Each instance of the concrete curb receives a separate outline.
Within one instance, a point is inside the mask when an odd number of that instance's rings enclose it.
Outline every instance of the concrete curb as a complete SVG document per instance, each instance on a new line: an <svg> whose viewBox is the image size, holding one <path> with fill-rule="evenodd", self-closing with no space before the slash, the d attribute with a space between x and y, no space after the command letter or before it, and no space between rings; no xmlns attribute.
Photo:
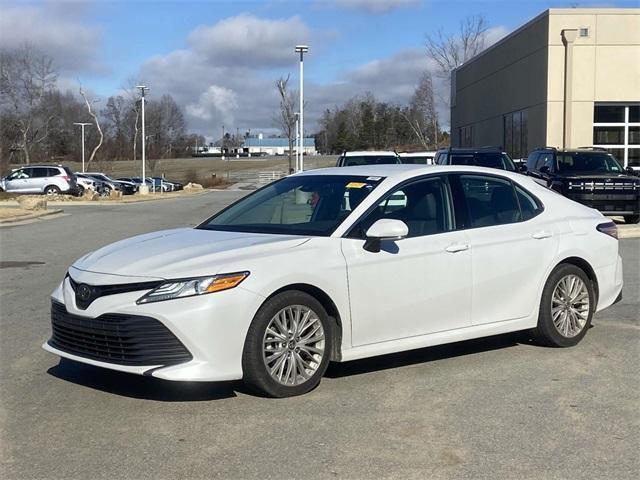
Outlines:
<svg viewBox="0 0 640 480"><path fill-rule="evenodd" d="M215 191L225 191L220 189L205 189L202 191L196 192L189 194L175 195L169 194L148 195L150 196L128 200L126 196L123 200L102 200L90 201L76 200L66 201L47 201L47 205L54 206L96 206L119 205L126 205L146 202L166 200L189 198L195 197ZM17 201L11 200L0 201L0 206L4 205L11 206L15 206L19 205Z"/></svg>
<svg viewBox="0 0 640 480"><path fill-rule="evenodd" d="M63 209L55 209L51 210L46 210L36 211L32 213L23 214L15 217L4 219L0 219L0 226L16 224L17 223L29 220L37 219L48 216L63 213Z"/></svg>

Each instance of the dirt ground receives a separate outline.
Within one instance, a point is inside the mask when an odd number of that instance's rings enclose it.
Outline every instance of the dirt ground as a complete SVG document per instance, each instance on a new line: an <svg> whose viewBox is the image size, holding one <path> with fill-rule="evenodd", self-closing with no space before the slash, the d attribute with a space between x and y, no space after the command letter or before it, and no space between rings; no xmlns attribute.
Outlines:
<svg viewBox="0 0 640 480"><path fill-rule="evenodd" d="M179 181L196 181L211 178L214 173L218 177L226 178L228 173L243 171L288 171L288 157L284 156L269 156L271 157L230 159L224 160L218 157L164 159L156 160L153 170L149 164L147 170L147 175L159 176L164 175L167 179ZM141 161L125 160L127 161L95 162L87 166L85 171L100 171L114 177L137 176L141 174ZM305 157L305 169L321 168L335 165L337 156L318 156ZM64 165L69 167L74 171L81 171L81 164L77 162L64 162ZM12 165L12 168L17 168L22 165ZM147 163L153 164L153 161Z"/></svg>

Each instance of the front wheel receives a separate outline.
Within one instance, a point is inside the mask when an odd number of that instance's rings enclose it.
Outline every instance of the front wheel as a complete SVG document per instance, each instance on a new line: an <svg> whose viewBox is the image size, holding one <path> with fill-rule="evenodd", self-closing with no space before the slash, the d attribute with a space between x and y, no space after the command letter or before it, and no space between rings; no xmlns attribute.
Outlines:
<svg viewBox="0 0 640 480"><path fill-rule="evenodd" d="M252 389L264 395L280 398L304 394L310 391L318 385L328 365L332 344L330 321L324 308L315 298L301 291L287 291L277 295L265 302L255 316L249 328L245 342L242 363L245 383Z"/></svg>
<svg viewBox="0 0 640 480"><path fill-rule="evenodd" d="M538 340L547 345L557 347L567 347L576 345L585 335L590 326L595 306L595 295L593 285L583 270L573 264L562 264L554 269L546 283L541 300L538 324L534 333Z"/></svg>
<svg viewBox="0 0 640 480"><path fill-rule="evenodd" d="M628 215L624 216L624 220L626 224L636 224L640 222L640 215L636 214L637 215Z"/></svg>

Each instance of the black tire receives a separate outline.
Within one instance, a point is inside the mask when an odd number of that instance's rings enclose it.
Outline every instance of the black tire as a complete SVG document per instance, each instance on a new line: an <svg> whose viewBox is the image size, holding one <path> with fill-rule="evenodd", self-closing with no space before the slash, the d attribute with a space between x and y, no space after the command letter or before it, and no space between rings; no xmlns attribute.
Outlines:
<svg viewBox="0 0 640 480"><path fill-rule="evenodd" d="M313 390L320 382L325 372L329 362L333 345L333 339L331 323L325 310L319 301L309 294L300 291L290 290L276 295L265 302L257 312L249 328L245 341L242 359L243 375L243 381L250 389L262 395L279 398L301 395ZM324 351L321 359L314 373L305 381L296 385L284 385L272 377L267 368L263 355L263 344L267 327L274 316L284 308L296 305L302 306L312 310L317 316L324 332Z"/></svg>
<svg viewBox="0 0 640 480"><path fill-rule="evenodd" d="M81 197L84 195L85 188L83 186L79 185L77 185L77 192L76 196Z"/></svg>
<svg viewBox="0 0 640 480"><path fill-rule="evenodd" d="M44 192L47 195L58 195L62 192L61 191L57 186L54 185L50 185L45 187Z"/></svg>
<svg viewBox="0 0 640 480"><path fill-rule="evenodd" d="M545 285L540 304L539 317L537 326L533 332L535 338L541 343L548 346L557 347L569 347L578 344L586 334L590 327L595 307L596 298L593 285L591 281L583 270L576 266L571 264L560 264L551 273ZM588 296L588 308L586 321L579 332L572 336L567 336L561 333L554 323L552 316L552 299L555 289L562 280L570 276L576 276L581 280L586 288Z"/></svg>
<svg viewBox="0 0 640 480"><path fill-rule="evenodd" d="M640 215L636 215L638 214L634 215L628 215L624 216L624 220L626 224L636 224L640 222Z"/></svg>
<svg viewBox="0 0 640 480"><path fill-rule="evenodd" d="M111 192L111 188L106 186L105 186L103 190L102 191L101 196L105 197L109 197Z"/></svg>

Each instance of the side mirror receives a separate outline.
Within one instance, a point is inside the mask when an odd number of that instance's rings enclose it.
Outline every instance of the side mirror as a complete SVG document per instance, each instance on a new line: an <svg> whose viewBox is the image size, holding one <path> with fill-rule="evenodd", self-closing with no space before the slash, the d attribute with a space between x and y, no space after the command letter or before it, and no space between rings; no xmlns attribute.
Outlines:
<svg viewBox="0 0 640 480"><path fill-rule="evenodd" d="M521 164L519 168L519 169L521 173L526 173L528 170L526 164Z"/></svg>
<svg viewBox="0 0 640 480"><path fill-rule="evenodd" d="M548 175L550 174L550 170L548 166L544 165L546 166L542 166L539 171L540 171L541 174Z"/></svg>
<svg viewBox="0 0 640 480"><path fill-rule="evenodd" d="M633 167L629 166L628 165L625 169L626 173L633 176L639 176L639 172L634 169Z"/></svg>
<svg viewBox="0 0 640 480"><path fill-rule="evenodd" d="M368 251L376 253L381 250L381 240L399 240L406 237L409 233L407 225L400 220L394 219L380 219L373 224L366 232L366 240L363 248Z"/></svg>

